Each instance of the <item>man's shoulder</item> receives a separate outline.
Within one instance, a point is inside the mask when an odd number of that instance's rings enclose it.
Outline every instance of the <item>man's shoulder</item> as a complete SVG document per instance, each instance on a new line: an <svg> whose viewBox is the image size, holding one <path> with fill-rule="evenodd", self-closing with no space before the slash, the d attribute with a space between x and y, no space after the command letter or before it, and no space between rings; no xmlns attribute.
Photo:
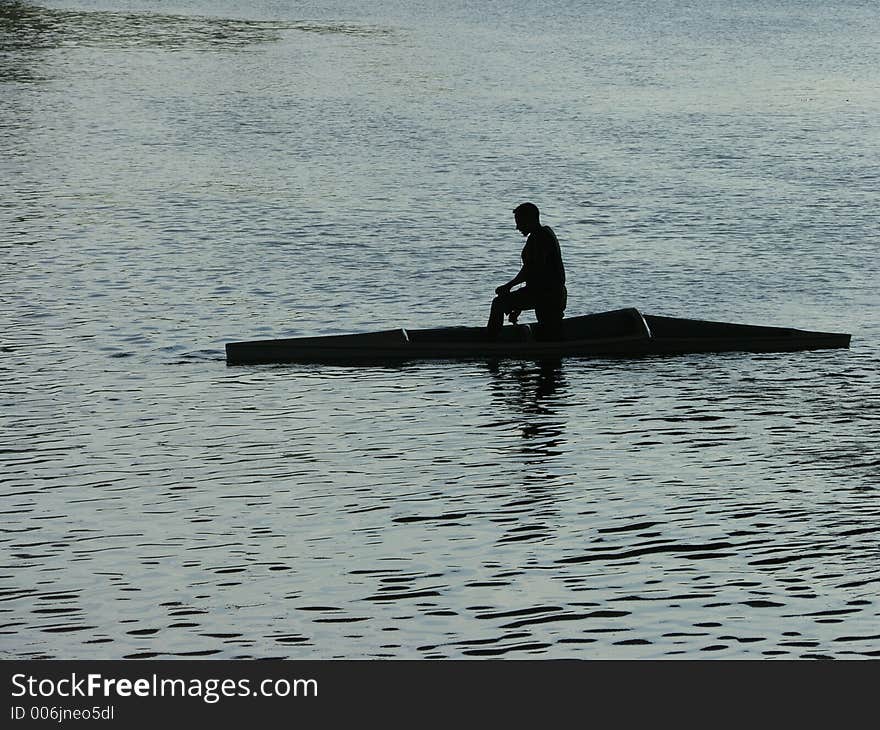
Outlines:
<svg viewBox="0 0 880 730"><path fill-rule="evenodd" d="M540 240L548 242L558 243L558 239L553 229L549 226L541 226L538 232Z"/></svg>
<svg viewBox="0 0 880 730"><path fill-rule="evenodd" d="M558 244L558 240L555 233L551 227L542 225L530 234L526 240L526 245L537 246L545 245L548 243L554 243Z"/></svg>

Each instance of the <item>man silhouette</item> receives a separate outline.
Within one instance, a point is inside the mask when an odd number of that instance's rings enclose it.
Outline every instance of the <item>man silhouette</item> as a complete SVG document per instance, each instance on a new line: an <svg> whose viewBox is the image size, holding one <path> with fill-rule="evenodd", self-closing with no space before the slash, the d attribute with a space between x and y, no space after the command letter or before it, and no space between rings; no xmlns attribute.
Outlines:
<svg viewBox="0 0 880 730"><path fill-rule="evenodd" d="M567 291L565 285L565 272L558 240L551 227L541 225L539 209L532 203L526 202L514 209L516 228L527 238L522 253L522 266L519 272L513 279L497 288L487 326L487 333L490 340L496 340L502 328L504 315L508 314L511 322L515 324L519 315L523 310L534 309L540 327L538 333L540 340L562 339L562 321L567 302ZM512 292L512 288L522 283L526 285Z"/></svg>

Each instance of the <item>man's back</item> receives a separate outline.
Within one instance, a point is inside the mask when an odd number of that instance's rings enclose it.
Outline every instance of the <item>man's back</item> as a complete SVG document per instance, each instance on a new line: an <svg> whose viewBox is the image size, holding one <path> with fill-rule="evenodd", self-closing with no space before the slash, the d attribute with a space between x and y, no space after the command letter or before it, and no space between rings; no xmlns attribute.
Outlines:
<svg viewBox="0 0 880 730"><path fill-rule="evenodd" d="M552 229L548 226L542 226L530 234L523 249L522 258L525 269L525 277L527 286L540 290L558 290L565 286L565 271L558 240Z"/></svg>

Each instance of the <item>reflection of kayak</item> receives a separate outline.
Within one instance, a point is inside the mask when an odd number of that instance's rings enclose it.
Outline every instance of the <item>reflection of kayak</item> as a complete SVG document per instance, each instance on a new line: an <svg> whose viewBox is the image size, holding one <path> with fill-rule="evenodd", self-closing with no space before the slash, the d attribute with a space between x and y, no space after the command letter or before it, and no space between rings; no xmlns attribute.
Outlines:
<svg viewBox="0 0 880 730"><path fill-rule="evenodd" d="M226 347L227 363L231 365L286 362L375 363L429 359L545 358L607 356L622 357L732 351L753 352L776 352L849 347L850 335L643 315L634 308L564 319L563 324L564 340L542 341L540 325L505 325L497 341L488 341L485 327L450 327L417 330L397 329L363 334L339 335L228 343Z"/></svg>

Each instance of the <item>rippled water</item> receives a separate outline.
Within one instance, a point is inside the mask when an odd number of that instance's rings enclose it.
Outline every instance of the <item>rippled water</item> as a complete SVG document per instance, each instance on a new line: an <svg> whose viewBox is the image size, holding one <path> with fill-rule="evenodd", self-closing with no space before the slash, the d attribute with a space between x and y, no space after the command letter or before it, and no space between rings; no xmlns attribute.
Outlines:
<svg viewBox="0 0 880 730"><path fill-rule="evenodd" d="M84 2L0 3L0 340L1 652L5 657L748 657L859 657L880 655L878 516L880 401L878 296L880 85L877 8L862 2L674 3L523 3L418 5L399 3L141 3ZM530 362L414 364L397 368L225 367L226 340L484 322L491 289L515 272L520 245L509 210L524 198L537 201L562 241L570 282L570 315L632 305L651 313L852 332L852 349L808 353Z"/></svg>

